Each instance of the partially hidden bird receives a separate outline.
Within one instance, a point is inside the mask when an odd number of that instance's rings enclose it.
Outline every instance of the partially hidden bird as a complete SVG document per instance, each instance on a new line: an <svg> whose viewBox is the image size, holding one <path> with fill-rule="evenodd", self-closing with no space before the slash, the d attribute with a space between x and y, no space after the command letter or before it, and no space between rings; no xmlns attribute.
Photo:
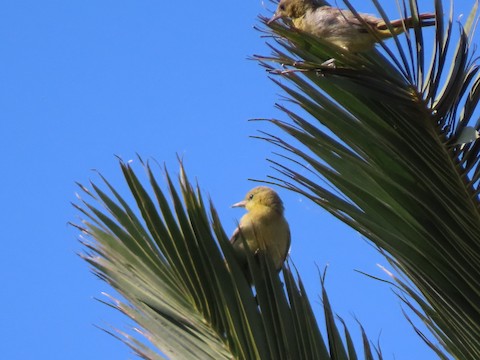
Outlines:
<svg viewBox="0 0 480 360"><path fill-rule="evenodd" d="M244 200L232 205L232 207L243 207L248 211L241 219L230 240L235 252L236 257L247 276L248 281L251 282L251 278L247 270L248 265L246 251L244 244L248 245L248 251L255 255L259 251L264 250L266 255L270 257L277 271L281 269L284 262L289 252L291 239L289 226L284 216L284 207L282 201L277 193L271 188L264 186L260 186L254 188L248 192Z"/></svg>
<svg viewBox="0 0 480 360"><path fill-rule="evenodd" d="M392 32L384 20L373 15L362 13L358 13L360 20L355 14L348 10L344 10L334 7L324 5L320 5L314 0L281 0L274 15L267 23L270 23L279 19L290 19L294 27L308 33L334 44L350 52L358 53L372 50L377 42L391 37L400 34L410 28L414 27L414 19L411 17L390 21L392 28ZM424 13L417 16L422 27L435 25L435 14L427 13ZM366 28L370 27L370 31Z"/></svg>

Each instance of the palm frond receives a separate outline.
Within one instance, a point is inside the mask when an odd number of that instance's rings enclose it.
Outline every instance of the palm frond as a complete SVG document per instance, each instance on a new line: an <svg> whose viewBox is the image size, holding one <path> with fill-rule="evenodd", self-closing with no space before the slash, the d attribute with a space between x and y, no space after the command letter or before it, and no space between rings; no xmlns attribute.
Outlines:
<svg viewBox="0 0 480 360"><path fill-rule="evenodd" d="M400 288L419 308L416 312L432 331L440 345L457 359L480 359L480 268L480 209L479 197L480 163L478 134L480 122L473 119L480 96L478 67L473 59L471 42L477 7L476 2L463 27L459 25L458 41L454 42L453 10L445 22L441 0L432 2L436 12L435 43L430 63L426 63L423 29L417 24L407 37L395 36L396 56L393 51L351 54L282 23L265 24L274 40L272 56L256 56L260 64L272 74L273 81L287 93L291 102L301 110L296 112L278 104L291 121L267 120L287 134L286 138L263 133L259 137L285 150L279 159L272 161L280 175L272 176L273 181L284 187L302 194L357 230L381 249L394 269L408 277L408 282L398 281ZM418 20L418 3L414 0L402 3L406 13ZM335 67L321 65L330 58L335 58ZM377 1L373 1L387 23L385 14ZM429 341L430 346L439 354L441 348ZM354 10L349 1L344 1L350 9ZM328 185L319 184L319 178Z"/></svg>
<svg viewBox="0 0 480 360"><path fill-rule="evenodd" d="M116 329L106 331L123 341L143 359L159 359L164 357L176 359L342 359L352 358L355 350L346 327L346 346L334 320L335 316L330 306L323 282L322 286L328 343L324 341L301 281L286 264L283 269L284 286L267 256L261 253L247 256L255 291L249 286L212 204L206 205L198 189L192 187L181 165L179 181L180 192L165 169L168 198L162 190L149 164L145 164L140 160L144 166L150 187L144 186L129 163L119 162L135 204L133 208L104 177L102 188L91 182L92 191L81 185L84 199L76 206L84 218L82 225L76 225L83 233L86 251L82 256L92 267L96 275L118 292L123 300L108 296L107 304L120 311L138 324L132 333ZM383 357L371 350L367 340L364 351L370 359Z"/></svg>

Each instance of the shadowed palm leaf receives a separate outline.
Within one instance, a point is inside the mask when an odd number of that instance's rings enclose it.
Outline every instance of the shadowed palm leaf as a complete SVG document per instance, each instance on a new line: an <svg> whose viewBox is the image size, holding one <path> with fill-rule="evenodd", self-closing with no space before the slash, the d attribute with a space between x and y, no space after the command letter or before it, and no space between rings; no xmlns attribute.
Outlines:
<svg viewBox="0 0 480 360"><path fill-rule="evenodd" d="M272 45L273 55L256 57L274 76L274 80L301 110L294 111L279 105L291 121L268 120L289 135L282 138L265 133L261 137L287 151L272 163L283 176L272 177L274 182L306 196L373 242L396 270L407 278L395 278L400 296L428 326L445 350L457 359L480 359L480 241L479 182L480 176L478 131L480 123L471 117L480 98L478 68L472 60L470 45L477 7L476 3L460 32L459 40L454 42L453 11L445 23L441 1L433 1L437 18L433 51L430 64L425 62L423 30L417 25L408 35L393 37L397 55L390 51L351 54L281 23L272 23L268 25L276 43ZM418 22L418 3L410 0L403 7ZM440 357L446 357L439 348L422 335ZM335 58L335 67L321 66L329 58ZM379 13L388 21L378 3L374 1Z"/></svg>
<svg viewBox="0 0 480 360"><path fill-rule="evenodd" d="M79 227L87 238L81 242L90 250L82 257L91 264L95 273L109 284L123 297L124 301L110 297L110 304L136 322L141 328L135 330L151 342L148 346L133 335L117 330L110 333L121 339L141 357L147 359L171 358L180 359L357 359L348 329L343 325L343 337L338 329L322 282L325 319L328 342L323 340L301 281L295 279L287 264L283 269L284 286L269 259L260 253L255 256L246 254L256 291L254 295L235 259L232 248L211 203L209 215L201 194L192 187L181 166L180 194L166 171L166 179L171 197L169 201L160 187L149 165L144 165L150 185L146 189L128 164L121 162L122 171L136 204L135 209L103 178L108 194L92 182L92 191L82 186L82 191L90 200L82 200L82 205L77 207L85 219ZM361 327L364 343L365 359L383 358L378 348L373 351Z"/></svg>

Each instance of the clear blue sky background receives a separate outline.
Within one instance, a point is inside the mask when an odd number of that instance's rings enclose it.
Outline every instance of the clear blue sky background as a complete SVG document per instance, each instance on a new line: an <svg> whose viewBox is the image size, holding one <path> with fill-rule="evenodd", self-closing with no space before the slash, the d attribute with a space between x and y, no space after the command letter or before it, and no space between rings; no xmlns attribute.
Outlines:
<svg viewBox="0 0 480 360"><path fill-rule="evenodd" d="M0 131L3 174L0 187L2 234L0 317L0 358L5 359L129 359L134 357L126 346L94 327L111 324L123 328L132 322L93 299L110 288L90 273L87 265L75 254L81 250L75 229L67 225L67 221L76 221L78 214L69 203L75 200L75 180L84 183L99 178L90 169L97 169L119 188L125 188L114 154L126 160L135 158L135 153L166 163L173 175L177 173L176 152L183 157L190 177L198 179L203 190L212 197L228 233L233 230L243 211L229 208L254 186L247 178L263 179L273 173L265 159L276 149L261 141L248 138L259 130L276 131L270 126L246 121L258 117L285 117L273 108L281 93L258 64L246 58L253 54L270 54L264 40L254 28L257 14L269 15L274 5L257 1L73 1L25 1L4 1L0 6ZM376 263L387 264L358 234L298 195L281 190L293 236L291 255L305 281L316 311L321 314L319 276L316 268L329 264L327 285L335 310L356 330L355 316L361 321L372 339L379 338L385 358L403 360L436 358L413 331L402 315L400 302L388 287L356 273L355 268L382 277ZM394 0L384 0L384 5L391 17L398 17ZM359 11L375 12L370 2L354 1ZM473 1L456 1L457 14L467 10Z"/></svg>

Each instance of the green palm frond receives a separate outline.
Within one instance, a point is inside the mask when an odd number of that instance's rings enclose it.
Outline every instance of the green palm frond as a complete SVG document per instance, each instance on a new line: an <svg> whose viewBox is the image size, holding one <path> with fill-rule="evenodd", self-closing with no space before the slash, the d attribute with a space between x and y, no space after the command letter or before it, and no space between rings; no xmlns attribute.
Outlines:
<svg viewBox="0 0 480 360"><path fill-rule="evenodd" d="M123 300L108 296L108 304L120 311L137 323L139 327L132 329L138 336L116 329L106 331L123 341L144 359L159 359L165 357L178 359L357 359L356 351L347 328L343 326L344 338L339 330L322 281L324 313L328 343L323 339L301 280L286 264L282 270L284 286L267 256L260 253L255 256L246 254L255 287L253 292L236 260L231 246L212 204L207 207L198 189L190 184L182 166L179 178L180 192L165 169L168 198L162 190L149 164L144 164L149 184L144 186L128 163L119 162L135 204L134 208L102 177L103 187L91 182L92 191L81 185L84 198L77 207L84 219L78 227L86 238L81 241L87 250L82 256L92 267L95 273L119 293ZM365 359L383 358L378 351L373 351L362 328Z"/></svg>
<svg viewBox="0 0 480 360"><path fill-rule="evenodd" d="M279 159L271 161L281 175L272 177L273 182L304 195L362 234L377 246L397 271L407 277L407 282L395 277L402 297L427 325L443 348L457 359L476 359L480 358L480 249L480 163L478 133L480 122L473 118L480 96L478 67L473 59L471 43L477 8L476 1L460 32L457 42L452 10L445 21L442 2L438 0L433 2L437 19L434 29L435 39L430 64L425 58L424 30L417 25L408 35L394 36L394 50L377 51L361 54L351 54L282 23L265 24L274 40L272 56L256 56L259 61L273 76L272 80L287 93L290 99L300 110L294 111L279 105L291 121L267 120L289 136L274 136L265 132L260 137L285 150ZM418 3L414 0L402 3L406 13L418 20ZM335 67L321 65L330 58L335 58ZM372 0L387 23L385 15L378 2ZM426 341L439 355L442 351L432 342Z"/></svg>

